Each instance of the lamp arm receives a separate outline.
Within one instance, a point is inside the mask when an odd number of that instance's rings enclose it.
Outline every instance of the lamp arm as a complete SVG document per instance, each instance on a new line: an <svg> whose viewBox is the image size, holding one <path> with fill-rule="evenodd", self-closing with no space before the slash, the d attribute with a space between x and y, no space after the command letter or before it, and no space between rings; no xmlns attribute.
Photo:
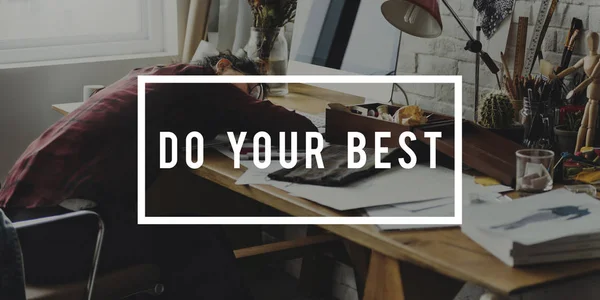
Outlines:
<svg viewBox="0 0 600 300"><path fill-rule="evenodd" d="M441 0L448 9L453 16L459 24L460 26L467 35L468 37L471 41L475 41L475 39L471 33L466 27L465 25L455 11L449 4L447 1L448 0Z"/></svg>
<svg viewBox="0 0 600 300"><path fill-rule="evenodd" d="M481 58L488 68L492 73L497 75L499 71L498 67L490 56L486 52L482 51L482 46L481 42L472 35L455 11L450 5L447 0L441 0L448 9L454 18L458 23L470 40L464 49L481 55Z"/></svg>

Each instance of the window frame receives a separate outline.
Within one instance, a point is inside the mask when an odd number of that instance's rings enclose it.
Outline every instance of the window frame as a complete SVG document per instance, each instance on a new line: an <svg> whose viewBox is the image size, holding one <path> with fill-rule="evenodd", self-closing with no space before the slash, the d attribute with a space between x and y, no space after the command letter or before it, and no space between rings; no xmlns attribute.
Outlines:
<svg viewBox="0 0 600 300"><path fill-rule="evenodd" d="M93 62L126 59L175 56L179 55L177 11L177 1L163 0L139 0L141 15L143 21L140 32L131 33L62 37L42 39L0 40L0 69L7 68L25 67L86 62Z"/></svg>

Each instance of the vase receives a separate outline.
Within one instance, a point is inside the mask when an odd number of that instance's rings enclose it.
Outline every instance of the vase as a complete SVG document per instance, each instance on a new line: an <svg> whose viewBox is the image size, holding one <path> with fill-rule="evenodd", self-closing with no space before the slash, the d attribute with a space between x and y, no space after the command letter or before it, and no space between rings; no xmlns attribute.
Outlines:
<svg viewBox="0 0 600 300"><path fill-rule="evenodd" d="M244 48L249 58L257 62L262 75L287 75L288 57L288 44L284 34L284 27L272 28L258 28L252 27L248 43ZM288 91L288 83L269 83L269 94L275 96L287 95Z"/></svg>

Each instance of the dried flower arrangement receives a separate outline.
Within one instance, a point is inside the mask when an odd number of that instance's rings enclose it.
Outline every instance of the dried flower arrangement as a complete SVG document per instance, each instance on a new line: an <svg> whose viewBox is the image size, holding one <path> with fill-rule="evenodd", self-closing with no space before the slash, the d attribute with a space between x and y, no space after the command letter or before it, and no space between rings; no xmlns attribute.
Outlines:
<svg viewBox="0 0 600 300"><path fill-rule="evenodd" d="M297 4L297 0L248 0L254 17L253 27L265 29L274 29L285 26L288 23L294 21Z"/></svg>
<svg viewBox="0 0 600 300"><path fill-rule="evenodd" d="M288 23L294 21L297 4L297 0L248 0L254 18L253 21L253 27L261 32L260 38L256 41L257 56L261 63L268 64L268 60L270 56L272 48L279 33L280 28L284 26ZM268 66L262 66L265 68Z"/></svg>

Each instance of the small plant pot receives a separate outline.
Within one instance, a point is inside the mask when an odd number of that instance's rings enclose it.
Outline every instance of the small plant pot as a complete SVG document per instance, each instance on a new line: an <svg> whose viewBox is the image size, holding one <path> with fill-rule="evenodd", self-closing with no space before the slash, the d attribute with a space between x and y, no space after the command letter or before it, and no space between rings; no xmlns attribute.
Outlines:
<svg viewBox="0 0 600 300"><path fill-rule="evenodd" d="M554 130L556 138L556 142L555 147L557 153L562 153L564 152L573 153L576 143L578 131L574 131L566 130L566 128L563 124L558 126L555 126Z"/></svg>

